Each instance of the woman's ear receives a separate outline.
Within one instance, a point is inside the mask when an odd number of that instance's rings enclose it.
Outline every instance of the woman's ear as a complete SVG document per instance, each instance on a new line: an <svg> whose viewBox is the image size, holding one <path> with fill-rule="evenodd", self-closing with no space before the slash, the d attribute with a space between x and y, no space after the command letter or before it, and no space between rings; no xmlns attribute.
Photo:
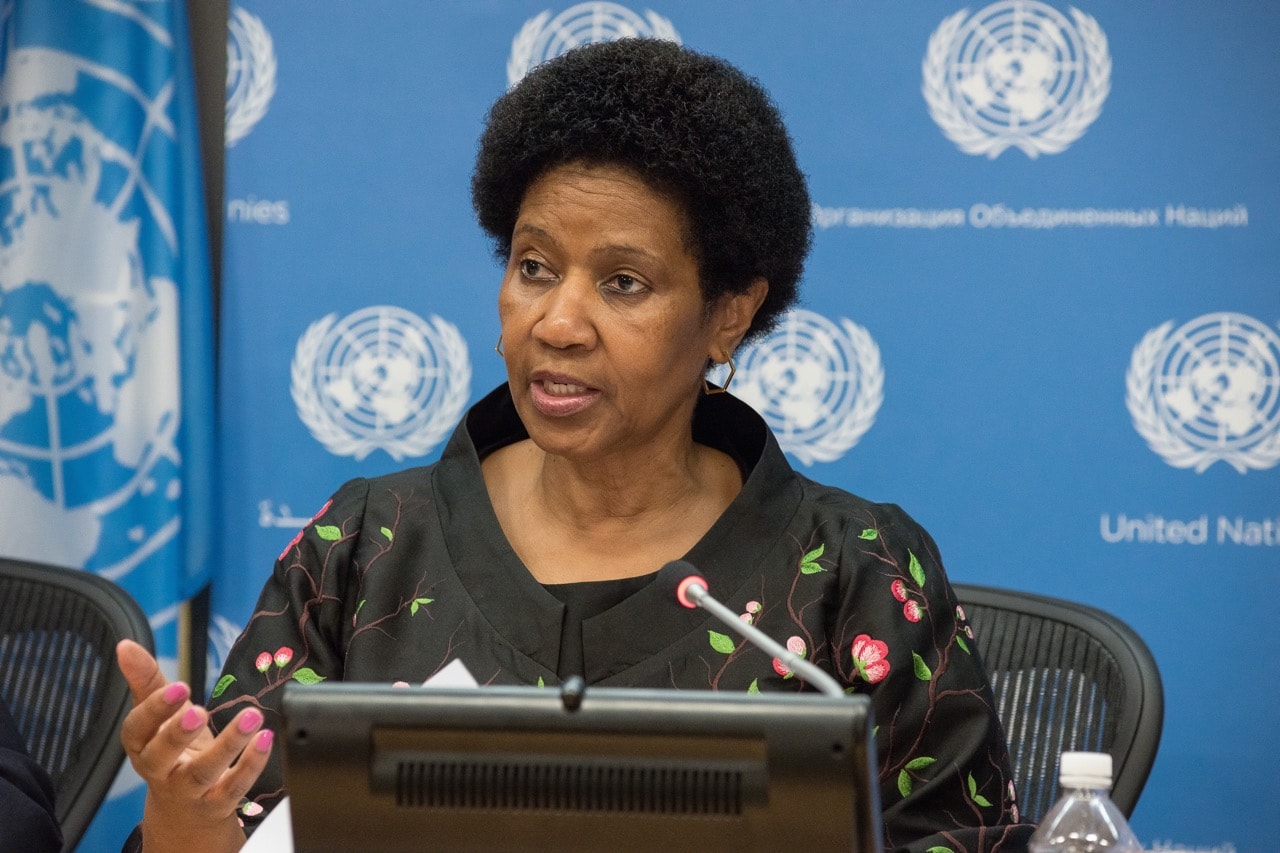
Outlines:
<svg viewBox="0 0 1280 853"><path fill-rule="evenodd" d="M713 314L713 326L712 345L716 350L708 355L713 361L722 362L733 354L750 328L753 320L768 292L768 282L761 277L753 280L744 292L722 294Z"/></svg>

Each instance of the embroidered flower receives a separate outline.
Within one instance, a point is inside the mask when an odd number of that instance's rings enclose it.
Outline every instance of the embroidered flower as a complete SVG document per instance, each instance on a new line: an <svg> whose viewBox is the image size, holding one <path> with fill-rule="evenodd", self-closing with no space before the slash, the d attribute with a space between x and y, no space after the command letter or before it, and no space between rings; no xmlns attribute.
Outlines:
<svg viewBox="0 0 1280 853"><path fill-rule="evenodd" d="M787 649L794 655L801 658L806 657L807 649L803 638L794 635L787 639L786 645ZM776 672L785 678L790 678L793 674L790 669L778 658L773 658L773 666Z"/></svg>
<svg viewBox="0 0 1280 853"><path fill-rule="evenodd" d="M744 623L749 625L753 623L753 614L746 612L739 615L739 619Z"/></svg>
<svg viewBox="0 0 1280 853"><path fill-rule="evenodd" d="M249 802L244 803L240 810L242 814L248 817L255 817L263 813L264 809L262 805L256 802L249 801Z"/></svg>
<svg viewBox="0 0 1280 853"><path fill-rule="evenodd" d="M903 607L903 612L906 619L913 623L918 623L922 617L922 611L918 602L914 600L908 600Z"/></svg>
<svg viewBox="0 0 1280 853"><path fill-rule="evenodd" d="M405 681L395 681L392 685L393 687L402 688L406 688L411 687L409 683Z"/></svg>
<svg viewBox="0 0 1280 853"><path fill-rule="evenodd" d="M293 656L293 652L291 648L287 647L281 647L275 652L274 659L275 666L282 668L290 662Z"/></svg>
<svg viewBox="0 0 1280 853"><path fill-rule="evenodd" d="M903 602L907 601L907 594L904 582L900 579L895 579L891 584L891 592L896 601Z"/></svg>
<svg viewBox="0 0 1280 853"><path fill-rule="evenodd" d="M884 679L892 667L887 659L888 647L883 641L872 639L868 634L859 634L853 641L851 648L852 657L859 677L871 685Z"/></svg>
<svg viewBox="0 0 1280 853"><path fill-rule="evenodd" d="M759 613L763 606L757 601L752 600L747 602L744 609L749 614L754 615Z"/></svg>
<svg viewBox="0 0 1280 853"><path fill-rule="evenodd" d="M965 621L966 617L965 613L962 606L957 605L956 610L956 619L961 622Z"/></svg>
<svg viewBox="0 0 1280 853"><path fill-rule="evenodd" d="M268 652L264 651L258 655L255 661L255 667L259 672L264 673L269 669L273 661L272 655Z"/></svg>

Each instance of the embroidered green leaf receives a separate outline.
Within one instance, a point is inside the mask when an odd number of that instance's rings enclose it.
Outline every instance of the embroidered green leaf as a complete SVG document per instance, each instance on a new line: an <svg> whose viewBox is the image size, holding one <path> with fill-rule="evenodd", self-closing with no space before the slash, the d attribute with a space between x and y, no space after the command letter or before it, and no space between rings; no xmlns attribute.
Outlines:
<svg viewBox="0 0 1280 853"><path fill-rule="evenodd" d="M309 667L302 667L292 674L292 679L304 685L317 684L327 679L319 674Z"/></svg>
<svg viewBox="0 0 1280 853"><path fill-rule="evenodd" d="M957 635L956 638L957 645L967 654L972 654L967 644L962 636Z"/></svg>
<svg viewBox="0 0 1280 853"><path fill-rule="evenodd" d="M918 559L913 552L908 551L909 557L909 564L908 568L911 575L919 587L923 588L925 581L925 575L922 567Z"/></svg>
<svg viewBox="0 0 1280 853"><path fill-rule="evenodd" d="M914 672L917 678L923 681L929 681L932 677L932 672L930 668L919 654L912 651Z"/></svg>
<svg viewBox="0 0 1280 853"><path fill-rule="evenodd" d="M935 757L921 756L910 761L906 766L906 770L918 770L931 765L937 761Z"/></svg>
<svg viewBox="0 0 1280 853"><path fill-rule="evenodd" d="M211 698L215 699L221 696L230 685L236 681L236 676L228 674L221 677L216 684L211 694Z"/></svg>
<svg viewBox="0 0 1280 853"><path fill-rule="evenodd" d="M878 531L872 528L864 529L860 534L858 538L867 541L873 541L878 539Z"/></svg>
<svg viewBox="0 0 1280 853"><path fill-rule="evenodd" d="M750 694L759 694L760 692L758 684L758 679L753 679L748 688L747 691Z"/></svg>
<svg viewBox="0 0 1280 853"><path fill-rule="evenodd" d="M394 537L392 531L388 528L384 526L380 528L381 532L388 541L392 541Z"/></svg>
<svg viewBox="0 0 1280 853"><path fill-rule="evenodd" d="M912 788L912 781L907 771L904 770L899 772L897 779L897 785L900 795L905 798L910 795Z"/></svg>
<svg viewBox="0 0 1280 853"><path fill-rule="evenodd" d="M326 541L335 541L341 538L342 533L339 527L328 525L319 525L315 527L316 534Z"/></svg>
<svg viewBox="0 0 1280 853"><path fill-rule="evenodd" d="M545 687L544 678L541 676L538 677L537 686L540 688Z"/></svg>
<svg viewBox="0 0 1280 853"><path fill-rule="evenodd" d="M934 846L927 849L925 853L956 853L952 848L944 846Z"/></svg>
<svg viewBox="0 0 1280 853"><path fill-rule="evenodd" d="M822 556L825 550L825 544L821 544L815 549L810 551L803 556L800 565L800 570L802 574L808 575L826 571L815 561Z"/></svg>
<svg viewBox="0 0 1280 853"><path fill-rule="evenodd" d="M410 610L411 616L416 614L421 606L424 606L433 603L434 599L430 598L417 598L411 603Z"/></svg>
<svg viewBox="0 0 1280 853"><path fill-rule="evenodd" d="M711 647L716 651L723 654L731 654L735 649L735 645L732 639L728 636L709 629L708 633Z"/></svg>
<svg viewBox="0 0 1280 853"><path fill-rule="evenodd" d="M967 778L967 782L970 795L974 803L982 807L991 807L991 802L981 795L977 793L977 784L971 772Z"/></svg>

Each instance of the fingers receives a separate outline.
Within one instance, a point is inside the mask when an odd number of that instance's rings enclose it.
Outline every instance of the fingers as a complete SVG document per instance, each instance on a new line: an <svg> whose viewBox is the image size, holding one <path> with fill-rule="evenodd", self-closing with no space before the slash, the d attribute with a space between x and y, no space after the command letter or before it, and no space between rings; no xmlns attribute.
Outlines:
<svg viewBox="0 0 1280 853"><path fill-rule="evenodd" d="M228 815L233 811L265 767L274 738L273 732L262 730L263 714L257 709L244 709L216 738L209 733L207 712L197 706L190 706L164 723L157 735L146 747L135 764L140 764L150 772L139 769L140 774L150 779L152 793L171 801L184 801L210 819Z"/></svg>
<svg viewBox="0 0 1280 853"><path fill-rule="evenodd" d="M130 688L136 706L157 690L168 684L155 659L142 645L128 639L119 641L116 647L118 665Z"/></svg>
<svg viewBox="0 0 1280 853"><path fill-rule="evenodd" d="M261 712L253 708L242 711L201 753L192 756L185 770L197 787L205 790L204 798L211 806L233 810L261 773L267 762L274 738L274 732L262 729L263 717Z"/></svg>
<svg viewBox="0 0 1280 853"><path fill-rule="evenodd" d="M192 708L189 704L190 690L183 682L174 682L154 691L140 699L135 698L135 707L128 713L121 727L121 741L138 771L146 776L144 764L148 759L147 753L153 756L159 751L169 751L173 757L193 740L204 723L203 716L192 726L189 714ZM186 712L183 717L190 727L165 726L185 708ZM175 728L184 734L180 742L173 732Z"/></svg>

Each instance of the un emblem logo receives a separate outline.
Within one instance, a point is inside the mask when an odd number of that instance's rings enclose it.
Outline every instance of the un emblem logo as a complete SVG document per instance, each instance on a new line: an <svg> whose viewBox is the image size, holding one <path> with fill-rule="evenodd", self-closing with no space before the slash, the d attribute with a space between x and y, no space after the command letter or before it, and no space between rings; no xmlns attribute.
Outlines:
<svg viewBox="0 0 1280 853"><path fill-rule="evenodd" d="M1148 332L1134 350L1126 378L1126 401L1135 427L1151 448L1171 466L1202 471L1221 460L1243 474L1249 469L1267 469L1280 462L1280 338L1274 330L1246 315L1222 312L1201 316L1175 329L1172 320Z"/></svg>
<svg viewBox="0 0 1280 853"><path fill-rule="evenodd" d="M964 9L945 19L930 38L923 64L923 92L931 117L962 152L994 158L1014 146L1032 158L1061 152L1082 135L1098 116L1110 89L1111 64L1106 37L1095 19L1073 8L1071 20L1039 0L1000 0L970 17Z"/></svg>
<svg viewBox="0 0 1280 853"><path fill-rule="evenodd" d="M507 68L508 83L513 86L535 66L580 45L638 37L655 38L679 43L681 39L670 21L654 12L646 10L643 17L625 7L613 2L584 2L571 7L552 18L550 11L545 11L527 21L513 41Z"/></svg>
<svg viewBox="0 0 1280 853"><path fill-rule="evenodd" d="M291 369L291 391L300 418L315 438L333 454L363 459L376 449L383 449L395 460L422 455L438 444L459 420L470 394L471 367L465 342L456 327L435 315L426 321L411 312L392 306L375 306L360 310L340 320L333 313L310 325L298 341Z"/></svg>
<svg viewBox="0 0 1280 853"><path fill-rule="evenodd" d="M836 323L814 312L799 309L788 312L772 333L743 349L735 377L734 393L758 411L776 434L782 449L806 465L834 461L850 450L872 425L883 400L884 375L879 348L866 330L845 318Z"/></svg>
<svg viewBox="0 0 1280 853"><path fill-rule="evenodd" d="M225 145L230 148L247 135L266 113L276 90L277 61L271 36L260 19L242 8L235 7L230 15L227 54L227 96L225 126Z"/></svg>

